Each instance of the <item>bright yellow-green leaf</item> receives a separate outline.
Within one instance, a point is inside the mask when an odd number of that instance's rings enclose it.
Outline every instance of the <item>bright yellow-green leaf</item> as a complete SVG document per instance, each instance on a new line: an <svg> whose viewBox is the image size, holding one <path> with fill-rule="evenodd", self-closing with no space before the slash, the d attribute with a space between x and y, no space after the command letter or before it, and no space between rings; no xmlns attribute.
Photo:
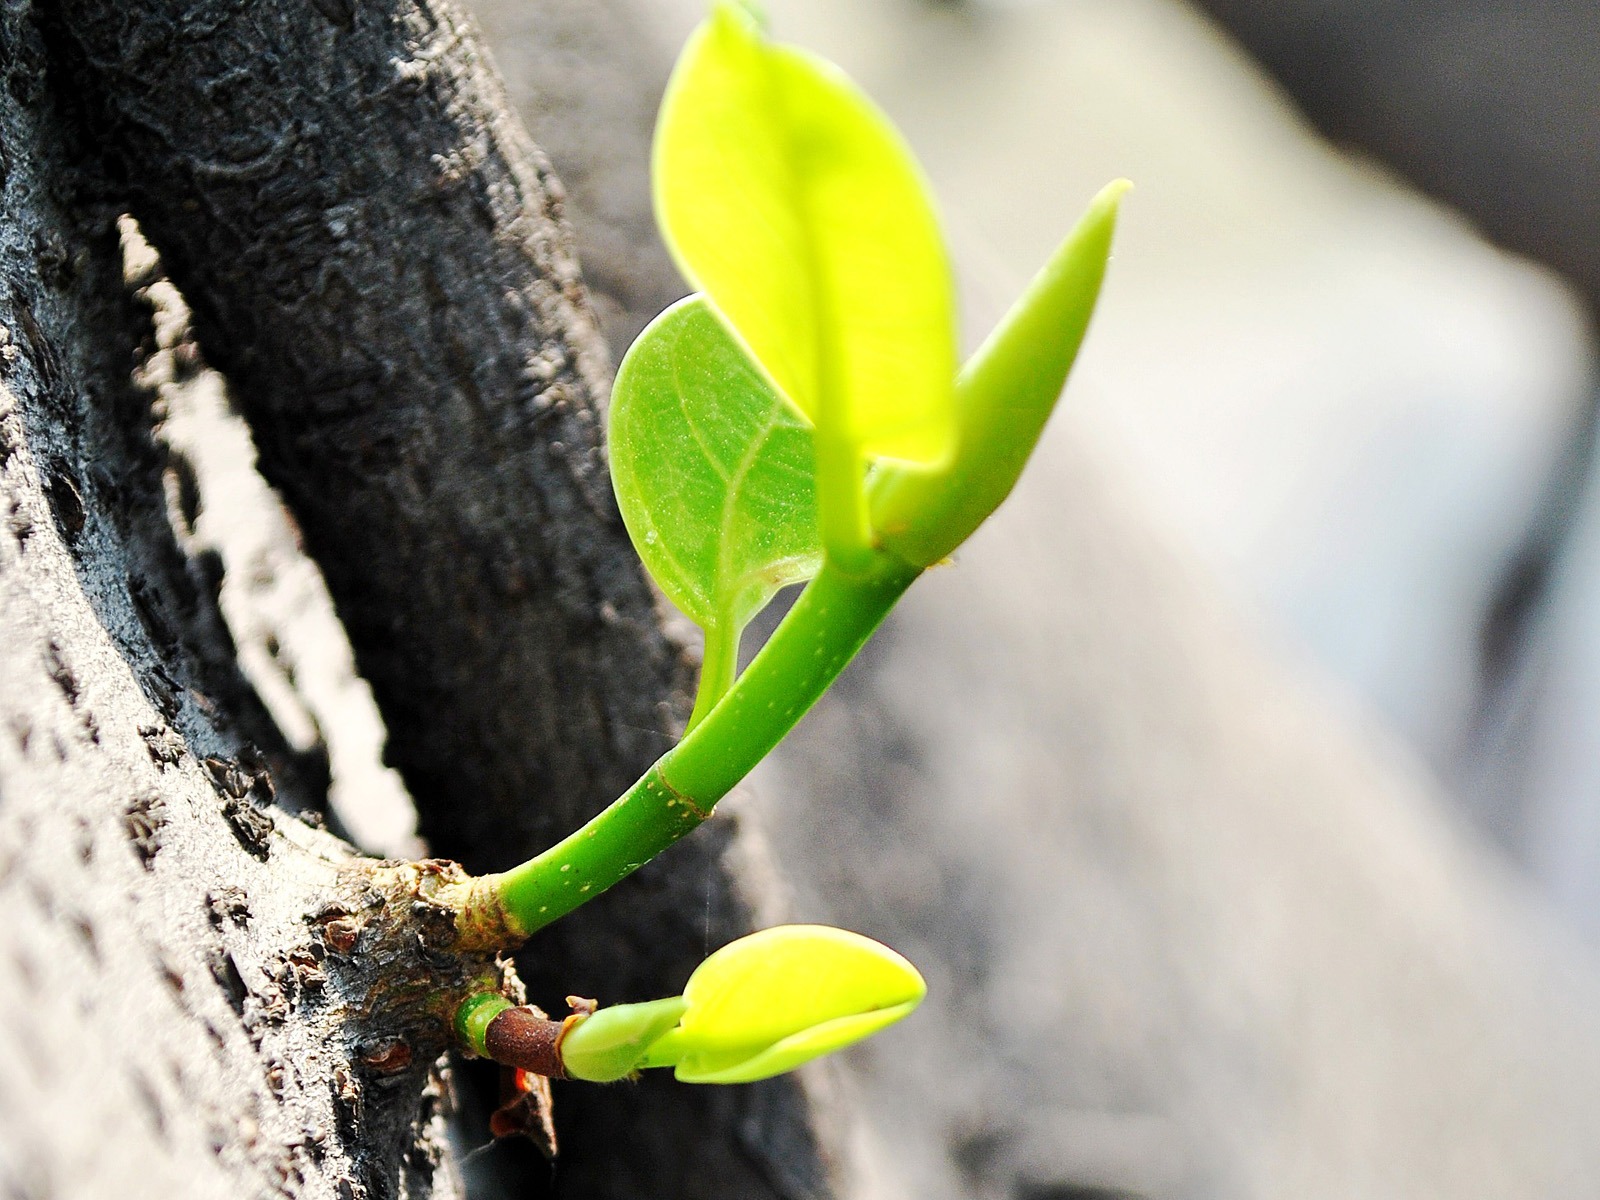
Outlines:
<svg viewBox="0 0 1600 1200"><path fill-rule="evenodd" d="M934 464L950 455L954 436L955 321L950 271L928 189L912 156L889 121L835 66L798 49L766 41L750 12L732 0L720 0L685 48L663 101L653 154L657 217L681 269L716 305L784 392L816 423L821 442L843 441L855 454Z"/></svg>
<svg viewBox="0 0 1600 1200"><path fill-rule="evenodd" d="M909 1014L925 996L926 986L918 971L901 955L871 939L844 930L814 925L789 925L765 930L737 940L713 954L692 974L683 995L688 1004L679 1027L654 1043L645 1065L675 1065L678 1077L690 1082L745 1082L786 1071L809 1059L845 1046Z"/></svg>
<svg viewBox="0 0 1600 1200"><path fill-rule="evenodd" d="M675 1077L687 1083L724 1084L753 1082L787 1072L809 1061L853 1044L902 1019L917 1006L915 1001L889 1008L840 1018L808 1028L781 1040L748 1057L725 1054L689 1055L675 1067Z"/></svg>

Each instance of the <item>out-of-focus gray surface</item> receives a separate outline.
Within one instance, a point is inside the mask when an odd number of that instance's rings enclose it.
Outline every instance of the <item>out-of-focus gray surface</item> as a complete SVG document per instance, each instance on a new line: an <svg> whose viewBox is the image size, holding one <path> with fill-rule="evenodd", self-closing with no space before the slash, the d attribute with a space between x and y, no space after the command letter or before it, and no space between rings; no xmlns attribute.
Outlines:
<svg viewBox="0 0 1600 1200"><path fill-rule="evenodd" d="M1591 321L1600 317L1600 151L1600 7L1588 0L1546 0L1514 7L1495 0L1462 0L1445 6L1421 0L1328 0L1287 6L1272 0L1198 0L1265 63L1321 130L1392 163L1408 179L1466 213L1496 241L1557 269L1587 298ZM1545 520L1509 577L1489 641L1501 661L1500 680L1457 778L1483 811L1495 813L1508 842L1590 933L1600 942L1600 730L1593 615L1600 606L1600 530L1595 493L1600 477L1592 422L1587 437L1568 444L1568 467L1552 480Z"/></svg>
<svg viewBox="0 0 1600 1200"><path fill-rule="evenodd" d="M1090 1185L1152 1197L1586 1197L1600 1187L1600 996L1591 960L1470 832L1401 747L1375 727L1342 721L1319 694L1273 659L1212 591L1133 516L1129 486L1106 475L1067 427L1055 429L1041 449L1046 465L952 567L921 581L879 643L759 777L755 802L794 881L797 914L862 929L901 948L930 975L929 1009L864 1049L856 1062L878 1151L909 1197L1047 1196Z"/></svg>
<svg viewBox="0 0 1600 1200"><path fill-rule="evenodd" d="M1535 633L1533 661L1518 681L1501 742L1493 748L1504 772L1491 778L1501 796L1521 813L1520 850L1527 864L1594 945L1600 945L1600 485L1600 464L1591 465L1590 486L1573 530L1570 549L1556 574L1551 600Z"/></svg>
<svg viewBox="0 0 1600 1200"><path fill-rule="evenodd" d="M1590 0L1449 0L1301 0L1196 0L1263 62L1328 137L1362 147L1392 163L1419 187L1468 213L1499 244L1557 268L1600 308L1600 246L1591 233L1600 222L1600 97L1593 83L1600 70L1600 8Z"/></svg>

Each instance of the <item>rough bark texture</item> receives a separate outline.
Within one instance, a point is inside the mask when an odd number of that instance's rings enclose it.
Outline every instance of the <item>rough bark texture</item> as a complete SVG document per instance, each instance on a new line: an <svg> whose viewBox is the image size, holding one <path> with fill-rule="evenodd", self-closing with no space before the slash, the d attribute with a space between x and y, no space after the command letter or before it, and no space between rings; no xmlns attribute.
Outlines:
<svg viewBox="0 0 1600 1200"><path fill-rule="evenodd" d="M601 330L614 355L620 355L650 319L690 290L674 268L656 232L649 193L649 146L658 104L676 54L671 34L698 15L698 4L635 5L625 0L543 0L533 4L507 0L473 0L467 5L481 25L506 84L508 96L562 181L584 278Z"/></svg>
<svg viewBox="0 0 1600 1200"><path fill-rule="evenodd" d="M0 817L19 923L5 1003L13 1119L4 1121L5 1181L25 1195L177 1194L424 1195L436 1183L441 1016L405 992L431 953L446 979L486 968L429 943L428 911L406 914L406 892L373 895L366 866L269 803L270 779L294 780L291 761L236 671L208 594L214 568L185 562L173 543L147 411L125 398L132 348L118 275L115 214L136 212L192 305L203 350L233 377L270 479L282 490L328 579L435 848L486 870L535 851L613 796L666 745L683 672L612 508L598 440L605 367L559 219L559 190L505 110L471 34L447 5L313 3L79 4L4 9L7 341L6 537L0 548L6 730L0 750ZM799 1085L692 1090L659 1079L635 1088L569 1090L559 1169L520 1159L508 1184L520 1194L814 1196L830 1187ZM744 930L750 918L723 859L738 840L722 822L532 948L530 982L552 1008L568 990L617 1001L670 993L712 942ZM324 926L346 914L369 927L349 953L330 949ZM64 1120L66 1096L83 1094L82 1120Z"/></svg>
<svg viewBox="0 0 1600 1200"><path fill-rule="evenodd" d="M449 1178L438 1180L441 1034L390 1008L376 980L403 978L408 950L368 940L359 959L329 951L310 915L366 906L363 872L347 848L290 815L283 804L305 810L316 795L288 790L295 776L238 673L209 592L208 563L186 561L175 542L162 485L163 455L151 435L148 398L132 389L128 374L147 319L124 296L115 215L44 88L44 51L25 4L0 9L0 182L0 663L0 1069L0 1179L14 1196L193 1195L421 1196L453 1194Z"/></svg>
<svg viewBox="0 0 1600 1200"><path fill-rule="evenodd" d="M100 139L123 169L134 213L191 303L206 356L229 378L257 437L262 473L281 490L326 578L391 730L390 757L410 782L426 836L438 851L480 866L510 866L526 842L549 839L578 814L622 790L661 749L670 724L662 686L675 680L676 651L657 631L652 602L612 507L600 446L599 407L606 369L559 220L559 193L539 157L501 106L498 89L459 18L445 6L217 3L63 4L60 38Z"/></svg>

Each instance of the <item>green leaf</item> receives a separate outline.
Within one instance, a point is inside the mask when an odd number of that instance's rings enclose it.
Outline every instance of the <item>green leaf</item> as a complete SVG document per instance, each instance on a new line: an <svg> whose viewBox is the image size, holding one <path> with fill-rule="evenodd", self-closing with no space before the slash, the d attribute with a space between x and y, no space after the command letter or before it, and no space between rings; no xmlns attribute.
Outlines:
<svg viewBox="0 0 1600 1200"><path fill-rule="evenodd" d="M686 1006L682 996L649 1002L609 1006L573 1022L558 1042L563 1067L574 1078L597 1082L609 1082L624 1078L634 1072L650 1047L677 1024Z"/></svg>
<svg viewBox="0 0 1600 1200"><path fill-rule="evenodd" d="M1007 497L1029 458L1058 399L1087 330L1105 274L1121 198L1132 184L1120 179L1105 187L1000 323L963 368L956 382L959 448L952 461L934 470L887 465L875 475L872 486L871 522L879 542L913 565L928 566L944 558L965 540Z"/></svg>
<svg viewBox="0 0 1600 1200"><path fill-rule="evenodd" d="M820 565L813 435L803 418L772 387L703 299L694 295L666 310L636 339L619 368L611 400L609 434L612 478L622 515L639 555L672 602L707 632L707 674L717 695L731 679L738 633L782 586L812 577Z"/></svg>
<svg viewBox="0 0 1600 1200"><path fill-rule="evenodd" d="M676 1066L675 1075L683 1083L724 1084L753 1082L790 1071L814 1059L854 1044L907 1016L918 1005L915 1000L887 1008L838 1018L809 1027L771 1044L748 1056L720 1056L698 1055L687 1058Z"/></svg>
<svg viewBox="0 0 1600 1200"><path fill-rule="evenodd" d="M927 987L917 970L897 952L860 935L822 925L778 926L734 941L706 959L689 978L683 997L687 1004L680 1026L654 1043L642 1065L674 1065L678 1078L687 1082L721 1083L748 1082L784 1072L812 1058L846 1046L904 1017L922 1001Z"/></svg>
<svg viewBox="0 0 1600 1200"><path fill-rule="evenodd" d="M748 10L733 0L721 0L685 48L664 97L656 134L653 174L658 221L683 272L713 301L781 389L815 422L823 449L836 442L856 464L866 455L934 465L949 456L954 440L955 317L950 271L928 189L911 154L890 122L835 66L798 49L767 42ZM849 486L861 488L859 469Z"/></svg>

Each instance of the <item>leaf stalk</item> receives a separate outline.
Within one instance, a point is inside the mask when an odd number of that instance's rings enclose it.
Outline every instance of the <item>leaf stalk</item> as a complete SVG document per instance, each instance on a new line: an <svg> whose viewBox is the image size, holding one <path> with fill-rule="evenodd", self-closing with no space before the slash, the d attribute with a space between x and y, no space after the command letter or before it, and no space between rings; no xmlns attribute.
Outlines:
<svg viewBox="0 0 1600 1200"><path fill-rule="evenodd" d="M484 881L502 906L511 932L529 935L603 892L700 825L718 802L776 746L839 675L921 571L891 555L878 552L861 572L848 572L828 561L738 680L676 747L666 753L622 796L572 834L529 861Z"/></svg>
<svg viewBox="0 0 1600 1200"><path fill-rule="evenodd" d="M705 627L703 656L694 706L686 726L686 733L694 729L729 690L735 681L742 626L730 614Z"/></svg>

